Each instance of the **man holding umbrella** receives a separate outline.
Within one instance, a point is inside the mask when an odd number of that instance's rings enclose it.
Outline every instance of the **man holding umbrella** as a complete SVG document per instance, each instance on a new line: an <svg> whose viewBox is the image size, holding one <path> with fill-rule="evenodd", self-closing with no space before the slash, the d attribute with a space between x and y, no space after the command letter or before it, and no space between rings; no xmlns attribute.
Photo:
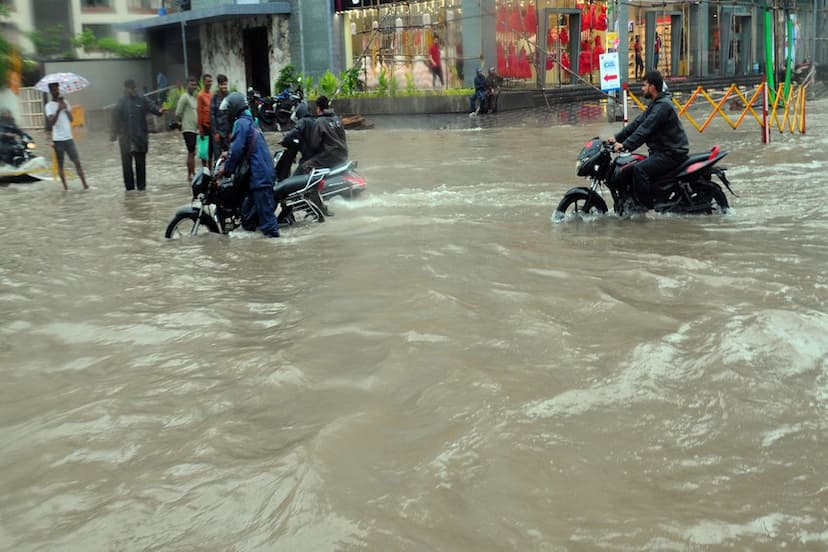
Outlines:
<svg viewBox="0 0 828 552"><path fill-rule="evenodd" d="M70 106L61 95L61 87L60 82L49 82L48 87L51 99L45 106L45 114L48 126L52 132L52 139L58 166L58 171L64 190L68 190L64 169L64 158L67 154L75 167L84 189L88 189L75 143L72 136L71 123L73 119Z"/></svg>

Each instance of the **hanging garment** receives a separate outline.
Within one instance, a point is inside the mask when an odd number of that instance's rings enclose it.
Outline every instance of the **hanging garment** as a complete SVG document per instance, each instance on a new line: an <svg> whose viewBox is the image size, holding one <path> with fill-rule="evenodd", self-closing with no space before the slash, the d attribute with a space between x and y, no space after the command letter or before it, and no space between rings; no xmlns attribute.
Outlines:
<svg viewBox="0 0 828 552"><path fill-rule="evenodd" d="M521 16L520 8L518 6L514 6L510 11L509 18L509 29L514 32L523 32L523 22Z"/></svg>
<svg viewBox="0 0 828 552"><path fill-rule="evenodd" d="M592 51L592 70L594 71L600 69L600 55L604 54L605 50L603 46L601 36L594 36L594 45Z"/></svg>
<svg viewBox="0 0 828 552"><path fill-rule="evenodd" d="M581 31L586 31L592 29L592 17L591 15L593 7L588 5L581 5Z"/></svg>
<svg viewBox="0 0 828 552"><path fill-rule="evenodd" d="M496 16L496 32L501 33L508 32L507 15L507 11L503 5L497 7Z"/></svg>
<svg viewBox="0 0 828 552"><path fill-rule="evenodd" d="M593 29L600 31L607 31L608 27L607 8L606 6L600 6L600 12L597 16L593 15Z"/></svg>
<svg viewBox="0 0 828 552"><path fill-rule="evenodd" d="M535 8L533 3L530 3L526 10L526 14L524 20L524 27L525 31L531 34L536 34L537 24L537 20Z"/></svg>
<svg viewBox="0 0 828 552"><path fill-rule="evenodd" d="M569 35L567 30L566 27L561 27L559 32L559 36L562 47L568 45L569 41Z"/></svg>
<svg viewBox="0 0 828 552"><path fill-rule="evenodd" d="M581 50L579 54L578 65L578 75L584 75L592 72L592 54L589 43L586 39L581 42Z"/></svg>

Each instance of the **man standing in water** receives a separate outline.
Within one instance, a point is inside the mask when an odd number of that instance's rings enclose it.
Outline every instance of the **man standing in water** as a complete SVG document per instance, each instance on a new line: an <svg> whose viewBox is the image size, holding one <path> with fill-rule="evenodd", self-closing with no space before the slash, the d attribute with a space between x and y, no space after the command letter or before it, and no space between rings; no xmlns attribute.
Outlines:
<svg viewBox="0 0 828 552"><path fill-rule="evenodd" d="M672 102L663 92L663 76L657 71L649 71L644 75L642 89L644 97L652 100L645 111L613 137L607 139L608 143L614 144L615 151L627 150L632 152L646 142L649 149L649 156L633 165L633 193L637 202L648 209L653 207L653 197L651 182L682 164L687 158L689 151L689 143Z"/></svg>
<svg viewBox="0 0 828 552"><path fill-rule="evenodd" d="M186 163L188 175L188 184L193 180L195 169L195 154L197 130L198 131L195 92L197 88L197 79L192 75L188 80L186 93L181 95L177 105L175 114L177 119L180 121L182 134L187 151Z"/></svg>
<svg viewBox="0 0 828 552"><path fill-rule="evenodd" d="M135 80L127 79L124 84L125 93L114 108L111 129L111 141L118 139L120 148L124 183L127 191L134 190L137 184L137 190L146 190L146 154L148 150L148 130L146 120L147 111L159 117L166 112L166 108L160 108L144 96L137 94ZM136 168L133 173L133 159Z"/></svg>
<svg viewBox="0 0 828 552"><path fill-rule="evenodd" d="M223 74L218 74L216 78L218 86L217 92L212 97L210 101L210 118L213 135L213 151L215 156L229 149L230 131L226 118L226 112L219 109L222 101L228 94L228 77Z"/></svg>
<svg viewBox="0 0 828 552"><path fill-rule="evenodd" d="M202 159L202 165L208 168L213 157L213 151L211 121L211 112L210 108L211 102L211 95L212 77L209 73L202 76L203 88L197 97L197 115L199 132L200 136L208 138L209 144L209 148L208 159Z"/></svg>
<svg viewBox="0 0 828 552"><path fill-rule="evenodd" d="M45 107L45 115L47 119L47 123L52 132L53 145L57 159L58 171L64 190L68 190L64 169L64 160L66 154L73 163L84 189L88 189L75 143L72 136L71 123L73 119L70 105L60 96L60 86L58 82L53 82L48 84L51 98Z"/></svg>

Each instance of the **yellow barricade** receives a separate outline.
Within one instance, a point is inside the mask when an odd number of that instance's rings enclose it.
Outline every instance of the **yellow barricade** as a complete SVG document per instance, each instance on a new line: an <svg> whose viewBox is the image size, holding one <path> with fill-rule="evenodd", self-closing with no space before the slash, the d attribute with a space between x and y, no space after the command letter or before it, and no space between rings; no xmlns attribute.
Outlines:
<svg viewBox="0 0 828 552"><path fill-rule="evenodd" d="M775 95L775 101L768 104L766 117L762 107L768 91L766 83L761 83L749 98L734 84L728 88L720 99L716 100L710 93L700 86L695 89L683 105L674 94L672 100L678 109L678 116L682 117L700 133L704 131L718 115L734 130L740 127L747 116L751 115L762 129L766 124L771 128L775 128L781 133L787 132L804 134L806 130L806 87L791 85L786 98L784 94L784 84L780 84ZM713 109L703 122L698 122L688 111L699 98L703 98ZM730 106L738 105L739 100L744 108L735 120L722 109L730 99ZM643 103L631 90L627 90L628 97L643 111L647 108Z"/></svg>

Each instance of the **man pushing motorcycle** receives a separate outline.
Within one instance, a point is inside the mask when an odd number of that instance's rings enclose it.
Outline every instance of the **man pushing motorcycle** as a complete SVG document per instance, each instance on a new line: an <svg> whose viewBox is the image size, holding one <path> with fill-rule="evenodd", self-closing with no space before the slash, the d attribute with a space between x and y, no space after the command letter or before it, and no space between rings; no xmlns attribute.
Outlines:
<svg viewBox="0 0 828 552"><path fill-rule="evenodd" d="M633 165L633 193L637 202L646 208L653 208L653 192L652 183L662 176L669 173L678 167L687 159L689 151L688 139L669 96L663 91L663 76L657 71L653 70L646 73L643 78L642 91L645 98L652 100L645 111L613 137L607 139L608 143L613 144L616 152L623 150L633 151L646 142L649 150L649 157Z"/></svg>
<svg viewBox="0 0 828 552"><path fill-rule="evenodd" d="M275 238L279 236L279 228L275 213L275 204L273 196L273 167L270 152L264 137L258 129L248 108L246 98L238 92L231 92L220 104L219 109L226 112L228 125L232 126L230 149L223 167L219 171L216 176L220 178L225 174L233 174L244 161L249 162L249 191L245 203L253 202L257 217L258 227L264 235ZM235 178L241 179L243 175L237 174ZM234 185L244 185L234 181Z"/></svg>

